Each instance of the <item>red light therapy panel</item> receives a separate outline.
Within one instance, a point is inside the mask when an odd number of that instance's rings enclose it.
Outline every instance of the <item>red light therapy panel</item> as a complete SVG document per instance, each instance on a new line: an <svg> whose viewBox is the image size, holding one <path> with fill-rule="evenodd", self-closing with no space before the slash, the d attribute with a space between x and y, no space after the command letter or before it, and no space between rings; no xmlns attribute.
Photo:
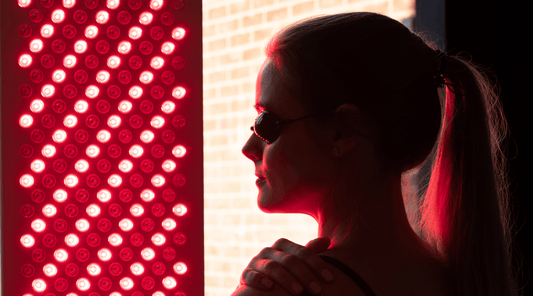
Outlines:
<svg viewBox="0 0 533 296"><path fill-rule="evenodd" d="M204 294L202 84L201 1L188 0L1 0L1 140L2 296L188 296Z"/></svg>

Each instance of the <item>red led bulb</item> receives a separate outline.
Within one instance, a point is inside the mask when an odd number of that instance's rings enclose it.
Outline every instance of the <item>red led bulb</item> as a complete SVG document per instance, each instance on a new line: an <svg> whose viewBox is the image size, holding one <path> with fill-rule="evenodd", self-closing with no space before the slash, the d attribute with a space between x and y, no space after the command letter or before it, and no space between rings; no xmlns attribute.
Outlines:
<svg viewBox="0 0 533 296"><path fill-rule="evenodd" d="M53 10L51 18L54 23L59 23L63 22L65 18L65 14L63 10L59 9L58 9L54 11Z"/></svg>
<svg viewBox="0 0 533 296"><path fill-rule="evenodd" d="M129 29L128 35L131 39L135 40L139 39L142 35L142 29L138 27L135 26Z"/></svg>
<svg viewBox="0 0 533 296"><path fill-rule="evenodd" d="M54 258L59 262L63 262L67 260L68 258L68 253L63 249L59 249L54 252Z"/></svg>
<svg viewBox="0 0 533 296"><path fill-rule="evenodd" d="M27 234L21 237L21 243L24 247L28 248L32 247L35 243L35 239L31 235Z"/></svg>
<svg viewBox="0 0 533 296"><path fill-rule="evenodd" d="M140 82L144 84L148 84L152 82L154 77L152 73L148 71L145 71L141 73L140 78Z"/></svg>
<svg viewBox="0 0 533 296"><path fill-rule="evenodd" d="M55 206L50 204L48 204L44 206L42 211L44 216L49 217L53 217L57 212L57 210Z"/></svg>
<svg viewBox="0 0 533 296"><path fill-rule="evenodd" d="M101 273L101 269L99 265L95 263L94 263L87 265L87 270L90 276L96 276L100 274Z"/></svg>
<svg viewBox="0 0 533 296"><path fill-rule="evenodd" d="M124 160L119 163L119 170L120 170L125 173L130 172L133 167L133 164L128 160Z"/></svg>
<svg viewBox="0 0 533 296"><path fill-rule="evenodd" d="M163 279L163 283L164 287L168 289L172 289L176 287L177 283L175 279L173 277L169 276L168 276Z"/></svg>
<svg viewBox="0 0 533 296"><path fill-rule="evenodd" d="M122 54L128 54L131 50L131 43L127 41L123 41L119 43L118 48L118 52Z"/></svg>
<svg viewBox="0 0 533 296"><path fill-rule="evenodd" d="M86 150L86 152L87 156L93 158L97 157L100 151L100 149L95 145L89 145Z"/></svg>
<svg viewBox="0 0 533 296"><path fill-rule="evenodd" d="M107 61L107 64L109 68L114 69L118 68L118 67L120 64L120 58L117 56L110 56Z"/></svg>
<svg viewBox="0 0 533 296"><path fill-rule="evenodd" d="M173 269L175 273L180 275L185 274L187 270L187 267L183 262L179 262L174 264Z"/></svg>
<svg viewBox="0 0 533 296"><path fill-rule="evenodd" d="M87 171L89 167L89 165L87 161L85 160L80 160L76 162L75 166L75 170L81 173L83 173Z"/></svg>
<svg viewBox="0 0 533 296"><path fill-rule="evenodd" d="M63 0L63 6L66 8L71 8L75 6L76 2L75 0Z"/></svg>
<svg viewBox="0 0 533 296"><path fill-rule="evenodd" d="M46 276L51 277L55 276L57 274L57 270L56 266L50 263L48 264L47 264L43 267L43 271Z"/></svg>
<svg viewBox="0 0 533 296"><path fill-rule="evenodd" d="M79 242L79 239L77 235L73 234L68 234L65 238L65 242L68 246L73 247L77 246Z"/></svg>
<svg viewBox="0 0 533 296"><path fill-rule="evenodd" d="M117 128L119 127L121 122L121 118L120 117L116 115L111 115L113 116L110 116L107 122L108 126L112 128Z"/></svg>
<svg viewBox="0 0 533 296"><path fill-rule="evenodd" d="M122 179L119 175L115 174L112 174L108 179L108 183L110 186L115 188L121 185L122 183Z"/></svg>
<svg viewBox="0 0 533 296"><path fill-rule="evenodd" d="M164 244L165 242L165 236L160 233L157 233L153 235L151 239L153 244L157 246L160 246Z"/></svg>
<svg viewBox="0 0 533 296"><path fill-rule="evenodd" d="M182 204L178 204L174 206L172 210L174 214L176 214L178 216L182 216L186 214L187 210L187 208Z"/></svg>
<svg viewBox="0 0 533 296"><path fill-rule="evenodd" d="M100 24L106 24L109 19L109 13L105 11L99 11L96 15L96 22Z"/></svg>
<svg viewBox="0 0 533 296"><path fill-rule="evenodd" d="M31 226L32 229L37 232L41 232L46 229L46 224L43 220L39 219L35 219L37 220L32 221Z"/></svg>
<svg viewBox="0 0 533 296"><path fill-rule="evenodd" d="M171 218L167 218L163 220L162 225L165 230L169 231L173 230L177 226L176 222L172 219Z"/></svg>
<svg viewBox="0 0 533 296"><path fill-rule="evenodd" d="M75 224L76 229L81 232L84 232L88 230L90 225L88 221L85 219L79 219Z"/></svg>
<svg viewBox="0 0 533 296"><path fill-rule="evenodd" d="M35 53L36 53L40 52L43 48L43 42L39 39L35 39L30 42L30 50Z"/></svg>
<svg viewBox="0 0 533 296"><path fill-rule="evenodd" d="M185 35L185 30L183 28L177 27L179 28L175 28L172 32L172 38L176 40L181 40Z"/></svg>
<svg viewBox="0 0 533 296"><path fill-rule="evenodd" d="M95 204L92 204L88 206L86 210L87 214L91 217L96 217L100 214L100 210L101 211L99 206Z"/></svg>
<svg viewBox="0 0 533 296"><path fill-rule="evenodd" d="M43 292L46 288L46 282L41 279L37 279L32 282L32 288L37 292Z"/></svg>
<svg viewBox="0 0 533 296"><path fill-rule="evenodd" d="M165 160L162 165L163 170L168 173L172 172L174 171L176 167L176 163L174 161L170 160Z"/></svg>
<svg viewBox="0 0 533 296"><path fill-rule="evenodd" d="M60 203L65 201L66 200L68 195L66 191L61 189L58 189L53 193L53 197L55 201L60 202Z"/></svg>
<svg viewBox="0 0 533 296"><path fill-rule="evenodd" d="M85 36L90 39L93 39L97 37L98 33L98 29L97 27L93 25L90 25L86 27L85 32Z"/></svg>
<svg viewBox="0 0 533 296"><path fill-rule="evenodd" d="M42 172L45 168L45 164L42 160L38 160L38 159L32 162L30 167L33 172L38 173Z"/></svg>
<svg viewBox="0 0 533 296"><path fill-rule="evenodd" d="M107 189L103 189L99 191L98 190L97 197L101 202L107 202L111 199L111 195L110 191L106 190Z"/></svg>
<svg viewBox="0 0 533 296"><path fill-rule="evenodd" d="M46 38L50 38L53 34L54 33L54 29L52 25L46 24L48 25L43 25L40 32L42 37Z"/></svg>
<svg viewBox="0 0 533 296"><path fill-rule="evenodd" d="M165 184L165 180L163 176L158 174L152 177L151 182L154 187L160 187L164 185Z"/></svg>
<svg viewBox="0 0 533 296"><path fill-rule="evenodd" d="M172 153L175 157L180 158L184 156L186 152L186 149L182 145L178 145L173 148Z"/></svg>
<svg viewBox="0 0 533 296"><path fill-rule="evenodd" d="M19 123L23 128L27 128L31 126L33 122L33 117L30 115L27 114L20 117Z"/></svg>
<svg viewBox="0 0 533 296"><path fill-rule="evenodd" d="M162 53L168 55L172 54L175 48L175 45L171 42L164 42L162 45L161 49Z"/></svg>
<svg viewBox="0 0 533 296"><path fill-rule="evenodd" d="M19 65L24 68L25 68L29 67L32 63L32 58L31 56L27 54L24 54L20 56L19 61Z"/></svg>
<svg viewBox="0 0 533 296"><path fill-rule="evenodd" d="M128 290L132 289L134 285L132 279L130 278L126 277L122 279L121 279L119 283L122 289L127 290Z"/></svg>
<svg viewBox="0 0 533 296"><path fill-rule="evenodd" d="M163 127L163 126L165 122L164 118L158 115L152 118L150 122L151 126L155 128L159 128Z"/></svg>
<svg viewBox="0 0 533 296"><path fill-rule="evenodd" d="M131 111L132 107L132 103L128 101L121 101L118 107L119 111L125 114Z"/></svg>
<svg viewBox="0 0 533 296"><path fill-rule="evenodd" d="M97 254L98 258L102 261L109 261L111 258L111 253L109 249L104 248L100 250L99 250Z"/></svg>
<svg viewBox="0 0 533 296"><path fill-rule="evenodd" d="M74 51L79 54L80 54L84 53L87 49L87 42L83 40L78 40L80 41L75 42L74 47Z"/></svg>
<svg viewBox="0 0 533 296"><path fill-rule="evenodd" d="M162 68L164 64L164 60L160 57L155 56L157 57L152 58L150 64L150 66L154 69L158 70Z"/></svg>
<svg viewBox="0 0 533 296"><path fill-rule="evenodd" d="M29 6L31 4L31 0L18 0L18 4L21 8L25 8Z"/></svg>
<svg viewBox="0 0 533 296"><path fill-rule="evenodd" d="M143 148L139 145L134 145L130 148L129 152L130 156L135 157L133 158L138 158L142 156L143 154Z"/></svg>
<svg viewBox="0 0 533 296"><path fill-rule="evenodd" d="M152 260L155 256L155 252L150 248L144 248L141 252L141 256L144 260L148 261Z"/></svg>
<svg viewBox="0 0 533 296"><path fill-rule="evenodd" d="M153 18L153 15L149 12L144 12L140 14L139 18L139 22L144 25L148 25L152 22Z"/></svg>
<svg viewBox="0 0 533 296"><path fill-rule="evenodd" d="M131 98L136 99L140 98L142 96L143 92L142 88L138 86L135 86L131 87L128 93Z"/></svg>
<svg viewBox="0 0 533 296"><path fill-rule="evenodd" d="M89 98L93 99L97 97L99 93L99 89L98 87L94 85L91 85L86 88L86 90L85 95Z"/></svg>
<svg viewBox="0 0 533 296"><path fill-rule="evenodd" d="M119 223L119 227L124 231L130 231L133 227L133 223L130 219L124 218L126 219L122 219ZM135 215L132 211L132 215L134 215L135 217ZM132 207L133 209L133 206Z"/></svg>
<svg viewBox="0 0 533 296"><path fill-rule="evenodd" d="M75 56L71 55L66 55L63 61L63 65L67 68L73 68L76 64L77 60Z"/></svg>
<svg viewBox="0 0 533 296"><path fill-rule="evenodd" d="M35 113L37 113L41 112L44 108L44 103L43 101L39 99L36 99L32 101L30 105L30 110Z"/></svg>
<svg viewBox="0 0 533 296"><path fill-rule="evenodd" d="M71 174L69 175L67 175L64 180L64 183L66 186L71 188L76 186L78 183L78 179L75 175Z"/></svg>
<svg viewBox="0 0 533 296"><path fill-rule="evenodd" d="M52 145L45 145L42 150L42 155L48 158L53 157L55 155L56 151L55 147Z"/></svg>
<svg viewBox="0 0 533 296"><path fill-rule="evenodd" d="M183 98L186 92L184 88L182 87L175 87L172 92L172 96L177 99L179 99Z"/></svg>
<svg viewBox="0 0 533 296"><path fill-rule="evenodd" d="M74 110L79 113L85 113L88 109L88 104L87 102L83 100L80 100L75 103Z"/></svg>
<svg viewBox="0 0 533 296"><path fill-rule="evenodd" d="M77 123L77 117L74 115L67 115L64 120L63 123L66 127L71 128L75 127ZM66 138L66 135L65 136Z"/></svg>
<svg viewBox="0 0 533 296"><path fill-rule="evenodd" d="M90 282L85 278L81 278L77 280L76 283L77 288L81 291L85 291L89 289L90 287Z"/></svg>
<svg viewBox="0 0 533 296"><path fill-rule="evenodd" d="M149 202L153 200L155 196L154 192L153 191L149 189L146 189L141 192L141 199L146 202Z"/></svg>
<svg viewBox="0 0 533 296"><path fill-rule="evenodd" d="M53 133L52 137L53 141L57 143L61 143L65 141L67 136L66 132L63 130L57 130Z"/></svg>
<svg viewBox="0 0 533 296"><path fill-rule="evenodd" d="M46 98L49 98L53 96L55 92L55 89L53 85L47 84L42 87L41 95Z"/></svg>
<svg viewBox="0 0 533 296"><path fill-rule="evenodd" d="M135 217L137 217L141 216L144 212L144 208L139 204L133 204L130 209L130 213Z"/></svg>

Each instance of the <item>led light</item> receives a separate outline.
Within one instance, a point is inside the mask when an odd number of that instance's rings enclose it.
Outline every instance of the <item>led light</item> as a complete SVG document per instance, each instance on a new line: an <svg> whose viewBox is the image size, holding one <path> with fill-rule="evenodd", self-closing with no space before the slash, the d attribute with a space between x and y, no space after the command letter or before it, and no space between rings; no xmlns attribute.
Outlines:
<svg viewBox="0 0 533 296"><path fill-rule="evenodd" d="M179 28L175 28L172 32L172 38L176 40L180 40L184 37L185 33L185 30L183 28L177 27Z"/></svg>
<svg viewBox="0 0 533 296"><path fill-rule="evenodd" d="M83 160L80 160L76 162L75 166L75 170L81 173L83 173L87 171L89 167L89 165L87 161Z"/></svg>
<svg viewBox="0 0 533 296"><path fill-rule="evenodd" d="M153 80L153 75L152 73L148 71L145 71L141 73L140 78L140 82L144 84L148 84L152 82Z"/></svg>
<svg viewBox="0 0 533 296"><path fill-rule="evenodd" d="M118 8L118 7L120 3L120 1L118 0L107 0L107 7L110 9L114 9Z"/></svg>
<svg viewBox="0 0 533 296"><path fill-rule="evenodd" d="M100 250L99 250L97 254L100 260L105 261L107 261L111 259L111 253L109 249L104 248Z"/></svg>
<svg viewBox="0 0 533 296"><path fill-rule="evenodd" d="M21 186L25 187L26 188L31 187L34 183L34 178L30 175L26 174L22 176L21 175L20 182Z"/></svg>
<svg viewBox="0 0 533 296"><path fill-rule="evenodd" d="M92 263L87 266L87 270L90 276L96 276L100 274L101 273L101 269L99 265L95 263Z"/></svg>
<svg viewBox="0 0 533 296"><path fill-rule="evenodd" d="M32 235L27 234L25 235L23 235L20 240L22 245L27 248L31 247L35 244L35 240Z"/></svg>
<svg viewBox="0 0 533 296"><path fill-rule="evenodd" d="M152 296L165 296L165 294L164 293L160 291L157 291L153 293Z"/></svg>
<svg viewBox="0 0 533 296"><path fill-rule="evenodd" d="M35 53L40 52L43 48L43 42L39 39L35 39L30 42L30 50Z"/></svg>
<svg viewBox="0 0 533 296"><path fill-rule="evenodd" d="M141 141L145 143L149 143L154 139L154 135L152 131L146 130L147 131L143 131L140 136Z"/></svg>
<svg viewBox="0 0 533 296"><path fill-rule="evenodd" d="M100 149L95 145L89 145L86 150L86 153L88 157L94 158L98 156L100 151Z"/></svg>
<svg viewBox="0 0 533 296"><path fill-rule="evenodd" d="M47 264L43 267L43 271L46 276L51 277L56 275L57 274L57 270L56 266L50 263L48 264Z"/></svg>
<svg viewBox="0 0 533 296"><path fill-rule="evenodd" d="M165 180L163 176L158 174L158 175L153 176L151 180L152 185L156 187L160 187L164 185L165 184Z"/></svg>
<svg viewBox="0 0 533 296"><path fill-rule="evenodd" d="M186 152L186 151L185 147L181 146L182 145L178 145L173 148L172 153L175 157L180 158L184 156Z"/></svg>
<svg viewBox="0 0 533 296"><path fill-rule="evenodd" d="M151 239L154 245L159 246L163 245L165 242L165 236L159 233L157 233L153 235Z"/></svg>
<svg viewBox="0 0 533 296"><path fill-rule="evenodd" d="M31 126L33 122L33 117L30 115L27 114L22 116L21 117L19 121L19 122L22 127L27 128Z"/></svg>
<svg viewBox="0 0 533 296"><path fill-rule="evenodd" d="M122 279L121 279L119 283L120 283L121 288L125 290L129 290L133 288L133 280L132 282L131 278L126 277Z"/></svg>
<svg viewBox="0 0 533 296"><path fill-rule="evenodd" d="M172 113L175 109L175 104L173 102L169 101L166 101L162 104L162 108L161 108L164 113L168 114Z"/></svg>
<svg viewBox="0 0 533 296"><path fill-rule="evenodd" d="M171 42L164 42L162 45L161 50L163 54L171 55L175 48L175 45Z"/></svg>
<svg viewBox="0 0 533 296"><path fill-rule="evenodd" d="M107 63L108 67L112 69L116 69L120 64L120 58L117 56L110 56L107 61Z"/></svg>
<svg viewBox="0 0 533 296"><path fill-rule="evenodd" d="M37 292L43 292L46 288L46 282L41 279L37 279L32 282L32 288Z"/></svg>
<svg viewBox="0 0 533 296"><path fill-rule="evenodd" d="M108 183L110 186L115 188L121 185L122 181L122 179L119 175L115 174L112 174L108 179Z"/></svg>
<svg viewBox="0 0 533 296"><path fill-rule="evenodd" d="M53 142L61 143L65 141L67 136L66 132L63 130L58 130L54 132L52 138L55 141Z"/></svg>
<svg viewBox="0 0 533 296"><path fill-rule="evenodd" d="M153 18L153 15L149 12L144 12L140 14L139 18L139 22L144 25L148 25L152 22Z"/></svg>
<svg viewBox="0 0 533 296"><path fill-rule="evenodd" d="M144 248L141 252L141 257L142 255L143 259L148 261L153 259L155 256L155 252L150 248Z"/></svg>
<svg viewBox="0 0 533 296"><path fill-rule="evenodd" d="M115 233L113 234L111 234L108 238L108 242L113 246L119 246L122 242L123 241L121 236L119 234Z"/></svg>
<svg viewBox="0 0 533 296"><path fill-rule="evenodd" d="M75 0L63 0L63 6L66 8L71 8L75 6L76 2Z"/></svg>
<svg viewBox="0 0 533 296"><path fill-rule="evenodd" d="M65 18L65 14L63 10L59 9L56 10L52 12L52 17L51 17L53 22L56 23L61 23Z"/></svg>
<svg viewBox="0 0 533 296"><path fill-rule="evenodd" d="M85 36L90 39L93 39L97 37L98 33L98 29L97 27L93 25L90 25L86 27L85 32Z"/></svg>
<svg viewBox="0 0 533 296"><path fill-rule="evenodd" d="M105 143L109 141L111 136L111 135L108 131L104 130L102 130L97 133L97 140L102 143Z"/></svg>
<svg viewBox="0 0 533 296"><path fill-rule="evenodd" d="M187 270L187 266L182 262L179 262L174 264L173 269L176 274L181 274L179 275L185 274Z"/></svg>
<svg viewBox="0 0 533 296"><path fill-rule="evenodd" d="M77 288L81 291L85 291L89 289L90 287L90 282L85 278L81 278L77 280L76 283Z"/></svg>
<svg viewBox="0 0 533 296"><path fill-rule="evenodd" d="M46 98L52 97L54 95L55 91L55 90L54 86L47 84L42 87L41 95Z"/></svg>
<svg viewBox="0 0 533 296"><path fill-rule="evenodd" d="M144 212L144 208L139 204L133 204L130 209L130 213L135 217L137 217L141 216Z"/></svg>
<svg viewBox="0 0 533 296"><path fill-rule="evenodd" d="M182 204L178 204L174 206L172 210L177 216L183 216L187 212L187 208Z"/></svg>
<svg viewBox="0 0 533 296"><path fill-rule="evenodd" d="M45 165L43 161L41 160L34 160L31 164L31 170L36 173L40 173L41 172L45 169Z"/></svg>
<svg viewBox="0 0 533 296"><path fill-rule="evenodd" d="M130 156L135 157L133 158L138 158L142 156L143 152L143 148L141 146L137 145L134 145L130 148L129 152Z"/></svg>
<svg viewBox="0 0 533 296"><path fill-rule="evenodd" d="M123 295L118 292L113 292L108 296L121 296Z"/></svg>
<svg viewBox="0 0 533 296"><path fill-rule="evenodd" d="M51 37L53 35L54 31L54 29L52 25L50 25L46 24L48 25L43 25L40 32L42 36L42 37L47 38Z"/></svg>
<svg viewBox="0 0 533 296"><path fill-rule="evenodd" d="M182 87L175 87L172 92L172 96L177 99L179 99L183 98L186 92L184 88Z"/></svg>
<svg viewBox="0 0 533 296"><path fill-rule="evenodd" d="M40 219L35 219L37 220L32 221L31 226L32 229L37 232L42 232L46 227L46 225L44 221Z"/></svg>
<svg viewBox="0 0 533 296"><path fill-rule="evenodd" d="M95 204L92 204L88 206L86 210L87 214L91 217L97 217L100 213L100 208L99 206Z"/></svg>
<svg viewBox="0 0 533 296"><path fill-rule="evenodd" d="M131 111L132 107L132 103L128 101L121 101L118 107L119 111L125 114Z"/></svg>
<svg viewBox="0 0 533 296"><path fill-rule="evenodd" d="M19 61L19 65L24 68L31 66L32 60L31 56L27 54L24 54L20 56Z"/></svg>
<svg viewBox="0 0 533 296"><path fill-rule="evenodd" d="M58 202L63 202L67 199L67 195L68 196L66 191L61 189L57 189L53 194L53 198Z"/></svg>
<svg viewBox="0 0 533 296"><path fill-rule="evenodd" d="M126 173L130 171L133 167L132 162L128 160L124 160L119 163L119 168L122 172Z"/></svg>
<svg viewBox="0 0 533 296"><path fill-rule="evenodd" d="M106 24L109 19L109 13L105 11L99 11L96 15L96 22L100 24Z"/></svg>
<svg viewBox="0 0 533 296"><path fill-rule="evenodd" d="M164 60L160 57L155 56L157 57L152 58L150 64L150 65L152 68L157 70L162 68L164 64Z"/></svg>
<svg viewBox="0 0 533 296"><path fill-rule="evenodd" d="M102 83L107 83L109 81L110 77L110 73L104 70L103 70L98 72L96 78L97 82Z"/></svg>
<svg viewBox="0 0 533 296"><path fill-rule="evenodd" d="M79 244L79 239L77 235L73 234L68 234L65 238L65 242L68 246L73 247Z"/></svg>
<svg viewBox="0 0 533 296"><path fill-rule="evenodd" d="M97 86L91 85L86 88L86 92L85 93L87 97L92 99L97 97L99 93L99 88Z"/></svg>
<svg viewBox="0 0 533 296"><path fill-rule="evenodd" d="M55 206L51 204L48 204L44 206L42 211L44 216L49 217L53 217L57 212L57 210Z"/></svg>
<svg viewBox="0 0 533 296"><path fill-rule="evenodd" d="M126 219L122 219L119 223L119 227L124 231L130 231L133 227L133 223L130 219L124 218ZM133 209L133 206L132 207Z"/></svg>
<svg viewBox="0 0 533 296"><path fill-rule="evenodd" d="M67 260L68 258L68 253L63 249L59 249L54 252L54 258L59 262L63 262Z"/></svg>
<svg viewBox="0 0 533 296"><path fill-rule="evenodd" d="M174 220L170 218L165 218L167 219L163 220L162 225L165 230L170 231L174 229L175 229L176 225L177 225L175 221Z"/></svg>
<svg viewBox="0 0 533 296"><path fill-rule="evenodd" d="M111 199L111 195L110 191L106 190L107 189L103 189L99 191L98 190L97 197L101 202L107 202Z"/></svg>
<svg viewBox="0 0 533 296"><path fill-rule="evenodd" d="M64 180L64 183L66 186L71 188L77 185L78 183L78 179L75 175L69 174L71 175L67 175Z"/></svg>
<svg viewBox="0 0 533 296"><path fill-rule="evenodd" d="M80 54L84 53L87 49L87 42L83 40L78 40L80 41L75 42L74 47L74 51L79 54Z"/></svg>
<svg viewBox="0 0 533 296"><path fill-rule="evenodd" d="M21 8L25 8L29 6L31 4L31 0L18 0L18 4Z"/></svg>
<svg viewBox="0 0 533 296"><path fill-rule="evenodd" d="M141 192L141 199L146 202L149 202L153 200L155 196L154 192L153 191L149 189L146 189Z"/></svg>
<svg viewBox="0 0 533 296"><path fill-rule="evenodd" d="M122 54L128 54L131 50L131 43L126 41L123 41L119 43L118 48L118 52Z"/></svg>
<svg viewBox="0 0 533 296"><path fill-rule="evenodd" d="M63 65L67 68L73 68L76 64L77 60L75 56L71 55L66 55L63 61Z"/></svg>
<svg viewBox="0 0 533 296"><path fill-rule="evenodd" d="M64 71L62 70L55 70L52 76L52 80L57 83L62 83L65 79L66 75Z"/></svg>
<svg viewBox="0 0 533 296"><path fill-rule="evenodd" d="M129 92L129 96L134 99L137 99L141 97L143 92L142 88L138 86L134 86L130 88Z"/></svg>
<svg viewBox="0 0 533 296"><path fill-rule="evenodd" d="M52 145L45 145L41 151L43 155L44 156L48 158L53 157L55 155L56 151L55 147Z"/></svg>
<svg viewBox="0 0 533 296"><path fill-rule="evenodd" d="M30 110L35 113L39 113L40 112L44 109L44 105L43 101L39 99L36 99L32 101L30 105Z"/></svg>
<svg viewBox="0 0 533 296"><path fill-rule="evenodd" d="M169 173L175 170L176 166L176 163L174 161L170 160L165 160L162 165L163 170L168 173Z"/></svg>
<svg viewBox="0 0 533 296"><path fill-rule="evenodd" d="M161 128L164 124L164 118L160 116L154 116L151 120L150 124L151 124L152 127L157 128Z"/></svg>
<svg viewBox="0 0 533 296"><path fill-rule="evenodd" d="M130 266L130 271L131 269L132 274L137 275L137 276L143 274L144 270L144 268L142 264L140 263L135 263Z"/></svg>
<svg viewBox="0 0 533 296"><path fill-rule="evenodd" d="M168 276L163 279L163 284L167 289L171 289L175 288L177 284L176 280L173 277L169 276Z"/></svg>
<svg viewBox="0 0 533 296"><path fill-rule="evenodd" d="M75 127L77 123L77 117L73 115L67 115L64 120L63 122L66 127L71 128ZM65 137L66 139L66 134Z"/></svg>
<svg viewBox="0 0 533 296"><path fill-rule="evenodd" d="M90 225L88 221L85 219L79 219L75 224L76 229L81 232L84 232L88 230Z"/></svg>
<svg viewBox="0 0 533 296"><path fill-rule="evenodd" d="M135 40L139 39L142 35L142 29L138 27L135 26L131 28L130 29L128 34L131 39Z"/></svg>
<svg viewBox="0 0 533 296"><path fill-rule="evenodd" d="M116 115L111 115L113 116L110 116L107 122L108 126L112 128L116 128L120 126L121 120L121 118L120 117Z"/></svg>
<svg viewBox="0 0 533 296"><path fill-rule="evenodd" d="M154 10L160 10L163 5L163 0L151 0L150 4L150 8Z"/></svg>
<svg viewBox="0 0 533 296"><path fill-rule="evenodd" d="M87 102L83 100L80 100L75 103L74 110L79 113L85 113L88 109L88 104Z"/></svg>

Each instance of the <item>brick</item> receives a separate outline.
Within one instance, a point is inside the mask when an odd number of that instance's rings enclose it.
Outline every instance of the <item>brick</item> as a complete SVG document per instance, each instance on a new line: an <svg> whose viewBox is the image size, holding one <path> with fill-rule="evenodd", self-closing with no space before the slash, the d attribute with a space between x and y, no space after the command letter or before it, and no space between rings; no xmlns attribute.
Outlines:
<svg viewBox="0 0 533 296"><path fill-rule="evenodd" d="M343 0L319 0L319 8L328 8L340 5L342 5Z"/></svg>
<svg viewBox="0 0 533 296"><path fill-rule="evenodd" d="M225 86L221 88L221 97L235 96L238 95L238 85L232 85L230 86Z"/></svg>
<svg viewBox="0 0 533 296"><path fill-rule="evenodd" d="M293 6L292 9L293 15L298 15L300 14L312 12L314 9L314 1L310 1L308 2L300 3Z"/></svg>
<svg viewBox="0 0 533 296"><path fill-rule="evenodd" d="M287 7L283 7L285 8L282 8L267 12L267 20L268 22L275 21L283 20L283 19L287 18L288 11Z"/></svg>
<svg viewBox="0 0 533 296"><path fill-rule="evenodd" d="M203 95L204 99L212 99L216 97L216 89L214 88L210 88L212 89L206 89L203 91Z"/></svg>
<svg viewBox="0 0 533 296"><path fill-rule="evenodd" d="M209 20L217 19L218 18L227 16L226 15L226 6L221 6L223 7L216 8L209 10Z"/></svg>
<svg viewBox="0 0 533 296"><path fill-rule="evenodd" d="M219 135L221 136L212 136L210 140L211 140L210 143L212 146L218 146L227 145L228 143L228 136L224 135Z"/></svg>
<svg viewBox="0 0 533 296"><path fill-rule="evenodd" d="M247 65L246 67L242 67L235 69L231 70L231 79L236 79L241 78L248 77L250 73L249 68Z"/></svg>
<svg viewBox="0 0 533 296"><path fill-rule="evenodd" d="M235 3L231 4L230 9L230 13L233 14L237 13L242 12L248 11L250 7L250 1L248 0L247 1L243 1L238 3Z"/></svg>
<svg viewBox="0 0 533 296"><path fill-rule="evenodd" d="M246 100L235 100L231 102L230 111L233 112L238 112L238 111L250 109L251 107L248 101Z"/></svg>
<svg viewBox="0 0 533 296"><path fill-rule="evenodd" d="M237 286L239 283L239 277L235 278L236 277L231 277L227 276L229 277L223 277L223 287L225 288L232 289L234 290Z"/></svg>
<svg viewBox="0 0 533 296"><path fill-rule="evenodd" d="M241 215L237 214L225 214L223 215L222 216L222 222L221 224L225 226L238 226L240 223Z"/></svg>
<svg viewBox="0 0 533 296"><path fill-rule="evenodd" d="M225 262L215 262L213 263L214 271L218 271L227 272L230 270L230 266L229 263Z"/></svg>
<svg viewBox="0 0 533 296"><path fill-rule="evenodd" d="M203 32L203 37L207 37L215 35L216 31L216 29L215 25L211 25L207 26L204 26L202 30Z"/></svg>
<svg viewBox="0 0 533 296"><path fill-rule="evenodd" d="M243 18L243 27L246 27L261 24L262 22L262 14L260 13L257 14L252 16L247 16Z"/></svg>
<svg viewBox="0 0 533 296"><path fill-rule="evenodd" d="M209 45L209 51L213 51L225 49L226 47L226 39L224 38L225 39L214 40L216 41L209 42L208 47Z"/></svg>
<svg viewBox="0 0 533 296"><path fill-rule="evenodd" d="M255 93L256 91L256 83L245 82L247 83L243 83L243 93L251 93L251 92ZM258 73L253 72L256 77ZM252 103L251 105L253 105Z"/></svg>
<svg viewBox="0 0 533 296"><path fill-rule="evenodd" d="M225 256L234 257L240 257L243 252L241 252L241 248L237 246L233 246L229 247L225 247L223 251Z"/></svg>
<svg viewBox="0 0 533 296"><path fill-rule="evenodd" d="M231 46L238 46L243 45L249 43L249 38L250 34L249 33L245 33L243 34L236 35L232 37L231 38Z"/></svg>
<svg viewBox="0 0 533 296"><path fill-rule="evenodd" d="M257 47L258 48L254 48L246 50L243 53L243 60L245 60L245 61L258 58L263 56L262 55L261 48Z"/></svg>
<svg viewBox="0 0 533 296"><path fill-rule="evenodd" d="M238 20L236 19L222 24L220 28L221 28L221 31L219 32L223 33L231 31L238 29Z"/></svg>
<svg viewBox="0 0 533 296"><path fill-rule="evenodd" d="M219 276L210 276L206 275L205 278L205 285L208 286L220 286L220 280L221 280Z"/></svg>
<svg viewBox="0 0 533 296"><path fill-rule="evenodd" d="M221 65L225 65L239 62L239 53L231 53L224 55L220 56L220 63Z"/></svg>
<svg viewBox="0 0 533 296"><path fill-rule="evenodd" d="M209 110L210 111L209 114L227 113L227 103L217 103L215 104L210 105Z"/></svg>
<svg viewBox="0 0 533 296"><path fill-rule="evenodd" d="M268 29L256 30L254 33L254 40L255 42L263 40L272 36L273 35L272 30L272 28L266 28Z"/></svg>
<svg viewBox="0 0 533 296"><path fill-rule="evenodd" d="M226 76L226 71L219 71L221 72L217 72L209 74L209 83L214 83L224 81L227 79Z"/></svg>
<svg viewBox="0 0 533 296"><path fill-rule="evenodd" d="M255 199L251 198L234 198L233 201L233 208L238 209L246 209L253 208L255 205ZM253 172L250 172L250 176L252 173ZM253 200L253 204L252 202Z"/></svg>
<svg viewBox="0 0 533 296"><path fill-rule="evenodd" d="M264 6L271 5L274 3L274 0L254 0L254 8L259 8Z"/></svg>
<svg viewBox="0 0 533 296"><path fill-rule="evenodd" d="M379 3L375 3L364 6L364 7L361 11L375 12L376 13L387 14L389 11L389 2L377 2Z"/></svg>
<svg viewBox="0 0 533 296"><path fill-rule="evenodd" d="M393 0L392 5L393 5L393 9L394 11L411 10L415 10L415 8L416 2L411 0Z"/></svg>
<svg viewBox="0 0 533 296"><path fill-rule="evenodd" d="M203 61L203 67L204 69L211 68L216 66L216 57L213 57L209 58L204 58Z"/></svg>

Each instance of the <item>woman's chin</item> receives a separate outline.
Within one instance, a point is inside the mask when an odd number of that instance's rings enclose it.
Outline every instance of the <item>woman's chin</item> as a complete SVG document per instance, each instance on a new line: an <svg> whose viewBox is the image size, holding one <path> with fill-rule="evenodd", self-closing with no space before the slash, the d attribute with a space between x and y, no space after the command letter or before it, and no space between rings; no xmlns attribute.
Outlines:
<svg viewBox="0 0 533 296"><path fill-rule="evenodd" d="M257 203L258 203L258 207L262 212L267 213L299 213L301 212L298 207L282 199L281 200L277 200L271 197L272 196L267 196L259 192Z"/></svg>

